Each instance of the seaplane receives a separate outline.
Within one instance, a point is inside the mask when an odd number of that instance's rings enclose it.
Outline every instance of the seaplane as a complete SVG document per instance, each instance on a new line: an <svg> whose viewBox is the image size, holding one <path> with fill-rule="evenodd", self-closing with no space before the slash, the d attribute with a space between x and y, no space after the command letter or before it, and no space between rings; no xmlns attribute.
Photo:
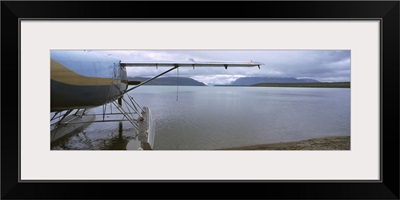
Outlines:
<svg viewBox="0 0 400 200"><path fill-rule="evenodd" d="M150 108L144 106L142 107L127 93L167 73L182 67L189 67L193 68L200 67L223 67L227 69L231 67L252 67L264 65L262 62L217 62L195 61L193 58L186 61L162 61L158 62L148 61L126 61L100 54L90 50L50 50L51 100L51 110L50 120L51 132L50 142L52 143L74 132L83 130L88 123L118 121L127 121L133 125L135 131L135 135L134 139L130 140L126 146L126 150L150 150L154 149L155 125ZM169 67L169 69L145 81L140 82L136 81L128 81L127 70L130 67ZM103 113L94 113L90 110L103 105ZM122 117L117 119L105 117L111 115L118 115ZM99 120L94 116L101 115Z"/></svg>

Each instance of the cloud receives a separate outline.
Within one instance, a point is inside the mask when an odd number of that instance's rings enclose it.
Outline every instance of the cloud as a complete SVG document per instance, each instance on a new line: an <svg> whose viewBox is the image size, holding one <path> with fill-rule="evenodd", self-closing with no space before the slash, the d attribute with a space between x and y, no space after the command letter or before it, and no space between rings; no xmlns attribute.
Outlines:
<svg viewBox="0 0 400 200"><path fill-rule="evenodd" d="M273 76L303 78L310 78L322 81L350 81L351 55L351 50L147 50L145 51L102 51L101 53L126 61L186 61L190 58L200 61L256 61L265 63L259 70L257 67L249 68L229 68L226 70L223 68L193 68L180 68L179 72L180 76L191 77L202 82L222 84L229 82L241 77ZM168 69L166 68L128 68L128 76L154 76ZM177 76L176 72L172 72L164 76Z"/></svg>
<svg viewBox="0 0 400 200"><path fill-rule="evenodd" d="M208 85L227 84L232 82L239 78L244 77L246 76L242 75L211 75L213 76L207 75L199 75L190 77L200 82L202 82Z"/></svg>

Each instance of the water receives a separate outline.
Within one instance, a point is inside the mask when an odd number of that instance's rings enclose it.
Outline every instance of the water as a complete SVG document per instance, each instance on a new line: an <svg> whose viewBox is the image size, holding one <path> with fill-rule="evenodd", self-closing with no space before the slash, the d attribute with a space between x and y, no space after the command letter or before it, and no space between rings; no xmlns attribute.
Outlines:
<svg viewBox="0 0 400 200"><path fill-rule="evenodd" d="M170 86L143 86L129 92L140 105L150 107L156 122L155 150L207 150L243 146L269 143L293 141L329 136L350 136L350 89L346 88L286 88L278 87L274 88L262 87L212 87ZM118 123L92 124L86 130L64 140L61 144L57 145L52 149L124 149L127 142L133 138L133 128L129 123L123 122L123 132L118 132Z"/></svg>

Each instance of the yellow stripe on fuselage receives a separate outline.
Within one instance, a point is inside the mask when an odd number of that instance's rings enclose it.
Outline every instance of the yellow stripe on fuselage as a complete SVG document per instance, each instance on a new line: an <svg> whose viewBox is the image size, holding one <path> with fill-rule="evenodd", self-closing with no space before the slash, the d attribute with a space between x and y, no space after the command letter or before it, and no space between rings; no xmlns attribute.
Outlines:
<svg viewBox="0 0 400 200"><path fill-rule="evenodd" d="M86 86L92 86L109 85L122 83L120 79L92 77L83 76L76 73L67 68L58 62L52 59L51 60L51 79L60 82L67 84L73 85Z"/></svg>

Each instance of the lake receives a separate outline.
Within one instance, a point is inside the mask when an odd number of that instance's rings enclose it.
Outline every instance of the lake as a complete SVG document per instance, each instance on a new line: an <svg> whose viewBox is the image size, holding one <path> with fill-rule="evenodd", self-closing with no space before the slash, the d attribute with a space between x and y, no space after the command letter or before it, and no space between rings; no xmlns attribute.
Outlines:
<svg viewBox="0 0 400 200"><path fill-rule="evenodd" d="M143 86L133 90L129 93L141 106L145 106L151 109L156 125L155 150L208 150L271 143L303 140L317 137L336 136L350 136L350 88L294 88L272 87L222 87L176 86ZM133 136L134 127L125 121L122 125L124 131L118 131L118 122L116 123L94 123L88 126L85 130L67 138L52 147L52 149L65 150L73 149L77 150L84 149L125 149L125 145ZM97 112L101 112L101 108L96 108Z"/></svg>

